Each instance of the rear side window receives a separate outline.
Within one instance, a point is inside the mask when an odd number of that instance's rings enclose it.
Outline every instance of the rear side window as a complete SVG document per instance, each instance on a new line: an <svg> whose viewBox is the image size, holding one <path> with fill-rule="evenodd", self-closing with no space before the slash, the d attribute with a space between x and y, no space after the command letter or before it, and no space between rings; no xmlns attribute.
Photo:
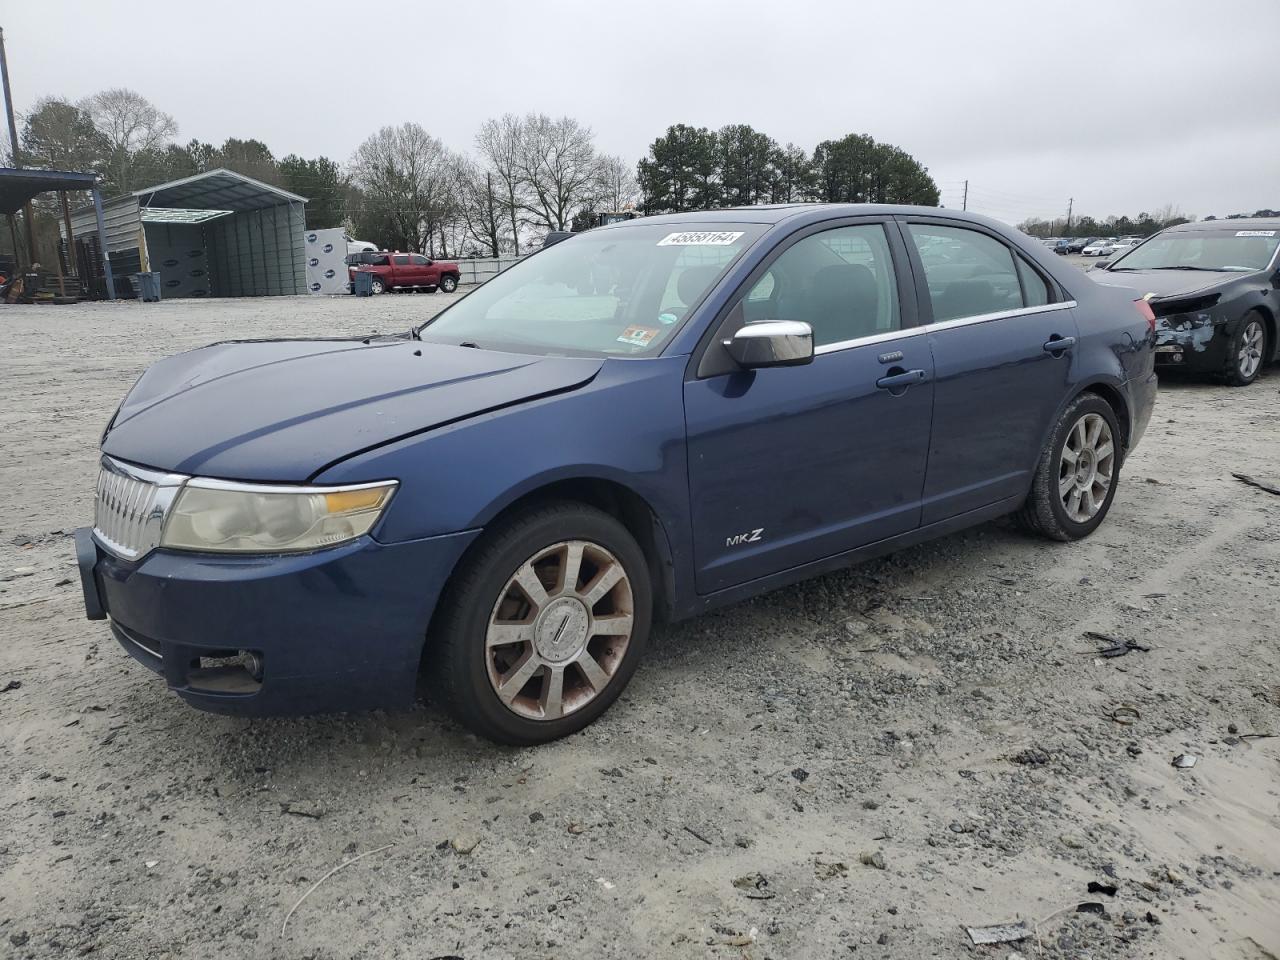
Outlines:
<svg viewBox="0 0 1280 960"><path fill-rule="evenodd" d="M746 293L740 305L745 322L768 320L796 320L808 323L813 331L815 348L901 329L901 319L889 246L882 224L871 224L835 228L803 238L783 252L764 275Z"/></svg>
<svg viewBox="0 0 1280 960"><path fill-rule="evenodd" d="M428 265L429 261L426 257L419 255L411 255L410 259L413 264L423 266Z"/></svg>
<svg viewBox="0 0 1280 960"><path fill-rule="evenodd" d="M410 262L410 257L407 255L397 255L393 257L395 265L408 265Z"/></svg>
<svg viewBox="0 0 1280 960"><path fill-rule="evenodd" d="M390 259L386 254L370 253L366 253L364 263L368 265L385 266L390 264Z"/></svg>
<svg viewBox="0 0 1280 960"><path fill-rule="evenodd" d="M933 308L934 321L938 322L1018 309L1025 306L1020 278L1011 249L986 234L971 229L927 224L909 224L909 231L922 262Z"/></svg>

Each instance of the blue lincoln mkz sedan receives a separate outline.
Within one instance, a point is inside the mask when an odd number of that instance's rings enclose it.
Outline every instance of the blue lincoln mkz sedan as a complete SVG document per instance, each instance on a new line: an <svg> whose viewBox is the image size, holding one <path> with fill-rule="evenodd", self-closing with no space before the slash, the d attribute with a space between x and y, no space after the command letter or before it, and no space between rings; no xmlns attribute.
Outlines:
<svg viewBox="0 0 1280 960"><path fill-rule="evenodd" d="M1154 406L1153 315L1145 302L1095 283L1035 242L993 220L943 209L881 206L785 205L644 218L576 235L523 260L406 335L379 338L252 341L217 344L165 360L146 370L113 417L103 437L94 526L76 533L87 612L192 706L251 715L410 706L420 675L466 725L495 740L529 745L580 730L614 702L639 664L654 618L677 619L1009 513L1032 531L1063 542L1087 536L1102 522L1116 493L1122 463L1142 435Z"/></svg>

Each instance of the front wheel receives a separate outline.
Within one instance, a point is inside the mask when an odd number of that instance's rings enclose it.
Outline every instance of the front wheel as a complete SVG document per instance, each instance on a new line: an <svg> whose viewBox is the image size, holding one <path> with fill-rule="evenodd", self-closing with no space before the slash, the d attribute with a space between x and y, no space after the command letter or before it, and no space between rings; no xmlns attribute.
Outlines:
<svg viewBox="0 0 1280 960"><path fill-rule="evenodd" d="M1227 384L1234 386L1246 386L1253 383L1259 375L1268 352L1267 331L1263 318L1256 312L1247 314L1232 337L1228 349L1225 373Z"/></svg>
<svg viewBox="0 0 1280 960"><path fill-rule="evenodd" d="M470 729L497 742L524 746L551 741L581 730L603 713L625 688L643 652L650 630L652 597L648 568L644 555L626 528L611 516L584 504L554 503L515 517L486 533L452 580L433 630L436 684L447 708Z"/></svg>
<svg viewBox="0 0 1280 960"><path fill-rule="evenodd" d="M450 276L445 276L440 279L439 289L446 293L452 293L457 289L458 283L457 278Z"/></svg>
<svg viewBox="0 0 1280 960"><path fill-rule="evenodd" d="M1030 531L1058 541L1074 541L1089 535L1101 524L1110 508L1119 479L1121 434L1115 414L1110 405L1095 393L1085 393L1073 400L1061 416L1042 452L1026 502L1017 515L1021 525Z"/></svg>
<svg viewBox="0 0 1280 960"><path fill-rule="evenodd" d="M384 283L381 279L375 278L371 283L371 290L373 294L378 295L382 294L386 291L386 287Z"/></svg>

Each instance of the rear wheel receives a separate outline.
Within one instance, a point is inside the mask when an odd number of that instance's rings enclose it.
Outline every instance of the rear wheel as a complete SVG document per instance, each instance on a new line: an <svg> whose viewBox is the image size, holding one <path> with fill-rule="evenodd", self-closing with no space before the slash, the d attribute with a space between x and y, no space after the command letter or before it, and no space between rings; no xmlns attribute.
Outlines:
<svg viewBox="0 0 1280 960"><path fill-rule="evenodd" d="M1254 382L1260 373L1269 348L1266 324L1262 316L1253 311L1243 318L1229 345L1224 377L1229 385L1246 386Z"/></svg>
<svg viewBox="0 0 1280 960"><path fill-rule="evenodd" d="M1021 524L1028 530L1059 541L1074 541L1089 535L1101 524L1110 508L1119 479L1120 457L1120 432L1115 413L1107 402L1095 394L1085 393L1075 399L1062 414L1041 455L1027 500L1017 516Z"/></svg>
<svg viewBox="0 0 1280 960"><path fill-rule="evenodd" d="M447 293L451 293L455 291L458 285L457 278L450 275L446 275L441 278L439 285L439 289Z"/></svg>
<svg viewBox="0 0 1280 960"><path fill-rule="evenodd" d="M583 729L613 704L633 674L649 635L652 602L648 568L643 553L626 528L611 516L582 504L558 502L518 516L487 532L451 583L432 637L437 646L436 682L446 706L469 728L495 741L519 745L547 742Z"/></svg>

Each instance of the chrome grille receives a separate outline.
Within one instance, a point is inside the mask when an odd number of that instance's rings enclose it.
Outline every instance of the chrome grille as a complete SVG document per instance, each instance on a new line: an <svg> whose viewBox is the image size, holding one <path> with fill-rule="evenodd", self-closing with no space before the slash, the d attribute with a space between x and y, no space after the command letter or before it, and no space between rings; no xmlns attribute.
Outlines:
<svg viewBox="0 0 1280 960"><path fill-rule="evenodd" d="M94 532L101 545L124 559L137 559L158 547L165 517L177 493L188 478L184 475L147 470L103 456L96 491Z"/></svg>

